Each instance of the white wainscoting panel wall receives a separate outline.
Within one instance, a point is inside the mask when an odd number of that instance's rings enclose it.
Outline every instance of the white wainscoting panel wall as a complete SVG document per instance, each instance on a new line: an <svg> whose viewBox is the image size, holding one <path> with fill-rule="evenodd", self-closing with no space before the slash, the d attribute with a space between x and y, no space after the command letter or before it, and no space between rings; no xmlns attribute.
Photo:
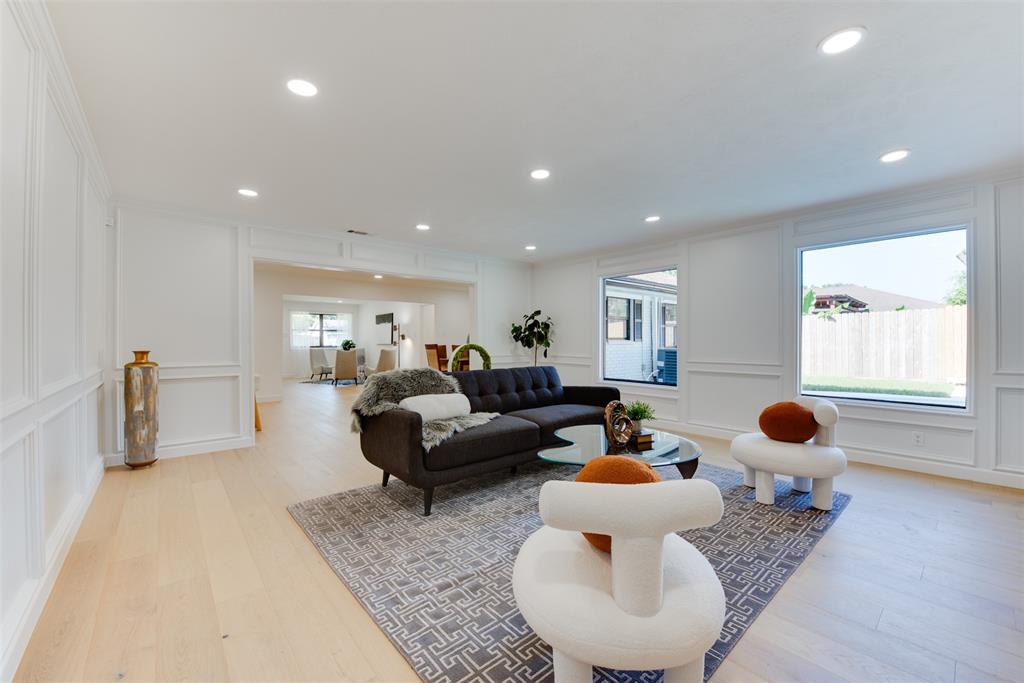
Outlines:
<svg viewBox="0 0 1024 683"><path fill-rule="evenodd" d="M123 391L123 364L132 360L134 350L150 350L150 358L160 364L160 426L157 455L164 458L251 445L253 400L250 366L251 273L249 266L249 231L247 227L170 211L122 205L116 208L117 271L115 336L116 346L111 369L118 393ZM108 465L123 461L123 402L118 400L116 416L112 414L116 450L108 458Z"/></svg>
<svg viewBox="0 0 1024 683"><path fill-rule="evenodd" d="M117 203L116 352L109 369L114 383L134 349L148 349L160 367L161 391L158 454L163 458L248 446L253 440L254 375L260 375L260 399L277 398L281 372L274 354L260 354L262 368L254 365L253 322L259 334L280 334L280 296L321 292L289 291L288 284L261 277L260 301L255 301L254 263L259 262L382 273L384 281L348 287L355 299L401 301L402 276L440 280L467 286L471 293L463 315L448 314L444 297L419 293L410 301L436 305L437 323L448 334L457 329L461 340L466 333L491 351L495 366L522 364L527 359L512 344L507 330L529 308L532 278L529 264L414 247L370 238L314 235L195 215L187 210L153 206L125 200ZM117 450L107 455L109 464L120 462L123 452L120 415L111 415ZM266 297L277 300L272 318L263 314ZM423 340L413 340L403 352L421 352Z"/></svg>
<svg viewBox="0 0 1024 683"><path fill-rule="evenodd" d="M104 470L100 447L104 379L100 367L107 343L106 302L110 297L104 275L108 186L43 3L4 2L0 8L0 84L2 159L0 210L0 406L0 679L10 681Z"/></svg>
<svg viewBox="0 0 1024 683"><path fill-rule="evenodd" d="M742 431L755 430L759 412L767 403L791 399L797 391L799 290L797 268L799 248L960 225L968 226L970 271L969 409L963 411L840 401L839 443L853 460L996 484L1024 487L1021 425L1024 421L1024 200L1024 181L1015 173L986 175L832 205L807 213L771 217L742 226L727 226L624 252L609 252L567 262L540 263L534 267L534 307L551 314L557 326L552 361L568 383L601 381L599 284L601 275L636 273L643 267L679 264L680 383L677 389L617 382L625 399L643 398L656 406L660 425L697 434L729 438Z"/></svg>

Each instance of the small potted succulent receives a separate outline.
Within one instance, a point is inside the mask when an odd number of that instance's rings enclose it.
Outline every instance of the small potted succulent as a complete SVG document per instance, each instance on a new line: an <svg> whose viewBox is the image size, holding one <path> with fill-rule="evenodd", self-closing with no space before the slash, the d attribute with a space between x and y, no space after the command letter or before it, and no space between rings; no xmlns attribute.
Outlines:
<svg viewBox="0 0 1024 683"><path fill-rule="evenodd" d="M647 402L636 400L626 404L626 415L634 424L634 434L639 434L642 430L642 422L645 420L650 420L655 418L655 412L653 407Z"/></svg>

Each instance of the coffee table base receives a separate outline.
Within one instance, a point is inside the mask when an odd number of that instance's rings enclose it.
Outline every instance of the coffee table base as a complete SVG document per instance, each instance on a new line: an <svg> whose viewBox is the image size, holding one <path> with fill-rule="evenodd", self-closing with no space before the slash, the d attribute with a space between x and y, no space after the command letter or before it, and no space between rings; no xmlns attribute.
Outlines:
<svg viewBox="0 0 1024 683"><path fill-rule="evenodd" d="M683 479L691 479L695 474L699 465L699 458L692 459L694 460L675 464Z"/></svg>

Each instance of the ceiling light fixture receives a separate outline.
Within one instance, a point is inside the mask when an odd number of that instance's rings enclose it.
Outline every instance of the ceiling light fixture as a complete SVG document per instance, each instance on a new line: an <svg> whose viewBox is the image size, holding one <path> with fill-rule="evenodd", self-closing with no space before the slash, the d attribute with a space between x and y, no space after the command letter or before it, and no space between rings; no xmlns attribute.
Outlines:
<svg viewBox="0 0 1024 683"><path fill-rule="evenodd" d="M818 45L818 51L823 54L828 55L835 55L846 51L857 45L863 39L866 30L862 27L857 26L844 29L834 32L822 40Z"/></svg>
<svg viewBox="0 0 1024 683"><path fill-rule="evenodd" d="M383 279L383 275L379 274L375 274L373 275L374 279Z"/></svg>
<svg viewBox="0 0 1024 683"><path fill-rule="evenodd" d="M906 158L910 153L908 149L897 149L886 153L880 156L879 159L882 163L892 163L900 161Z"/></svg>
<svg viewBox="0 0 1024 683"><path fill-rule="evenodd" d="M310 97L315 96L318 92L318 88L312 83L308 81L300 79L291 79L286 84L288 89L295 94L304 97Z"/></svg>
<svg viewBox="0 0 1024 683"><path fill-rule="evenodd" d="M645 218L645 222L650 223L654 223L660 221L661 217L657 215L653 215Z"/></svg>
<svg viewBox="0 0 1024 683"><path fill-rule="evenodd" d="M528 251L534 251L537 249L536 245L527 245L523 248Z"/></svg>
<svg viewBox="0 0 1024 683"><path fill-rule="evenodd" d="M242 196L250 198L254 198L258 196L258 192L254 190L247 188L238 188L238 194Z"/></svg>
<svg viewBox="0 0 1024 683"><path fill-rule="evenodd" d="M544 180L550 178L550 171L546 169L536 169L530 172L531 179L540 180Z"/></svg>
<svg viewBox="0 0 1024 683"><path fill-rule="evenodd" d="M426 231L430 230L430 226L427 224L418 224L415 226L417 230L422 231Z"/></svg>

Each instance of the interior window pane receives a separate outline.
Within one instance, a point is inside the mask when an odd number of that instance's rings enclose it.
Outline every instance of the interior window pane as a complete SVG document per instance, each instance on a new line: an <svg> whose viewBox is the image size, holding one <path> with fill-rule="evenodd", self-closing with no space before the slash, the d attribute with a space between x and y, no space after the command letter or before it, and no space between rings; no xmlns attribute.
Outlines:
<svg viewBox="0 0 1024 683"><path fill-rule="evenodd" d="M802 393L842 398L910 403L965 408L967 392L967 236L964 227L945 231L806 250L802 252L801 330L801 383Z"/></svg>
<svg viewBox="0 0 1024 683"><path fill-rule="evenodd" d="M677 352L674 334L666 338L663 319L659 312L671 305L674 314L677 297L677 271L674 267L662 270L605 277L601 283L605 304L603 351L603 377L607 380L651 383L677 385Z"/></svg>
<svg viewBox="0 0 1024 683"><path fill-rule="evenodd" d="M319 331L299 330L292 333L293 345L297 347L314 347L319 346L320 342Z"/></svg>
<svg viewBox="0 0 1024 683"><path fill-rule="evenodd" d="M339 330L339 320L337 315L331 314L323 314L323 329L328 330Z"/></svg>

